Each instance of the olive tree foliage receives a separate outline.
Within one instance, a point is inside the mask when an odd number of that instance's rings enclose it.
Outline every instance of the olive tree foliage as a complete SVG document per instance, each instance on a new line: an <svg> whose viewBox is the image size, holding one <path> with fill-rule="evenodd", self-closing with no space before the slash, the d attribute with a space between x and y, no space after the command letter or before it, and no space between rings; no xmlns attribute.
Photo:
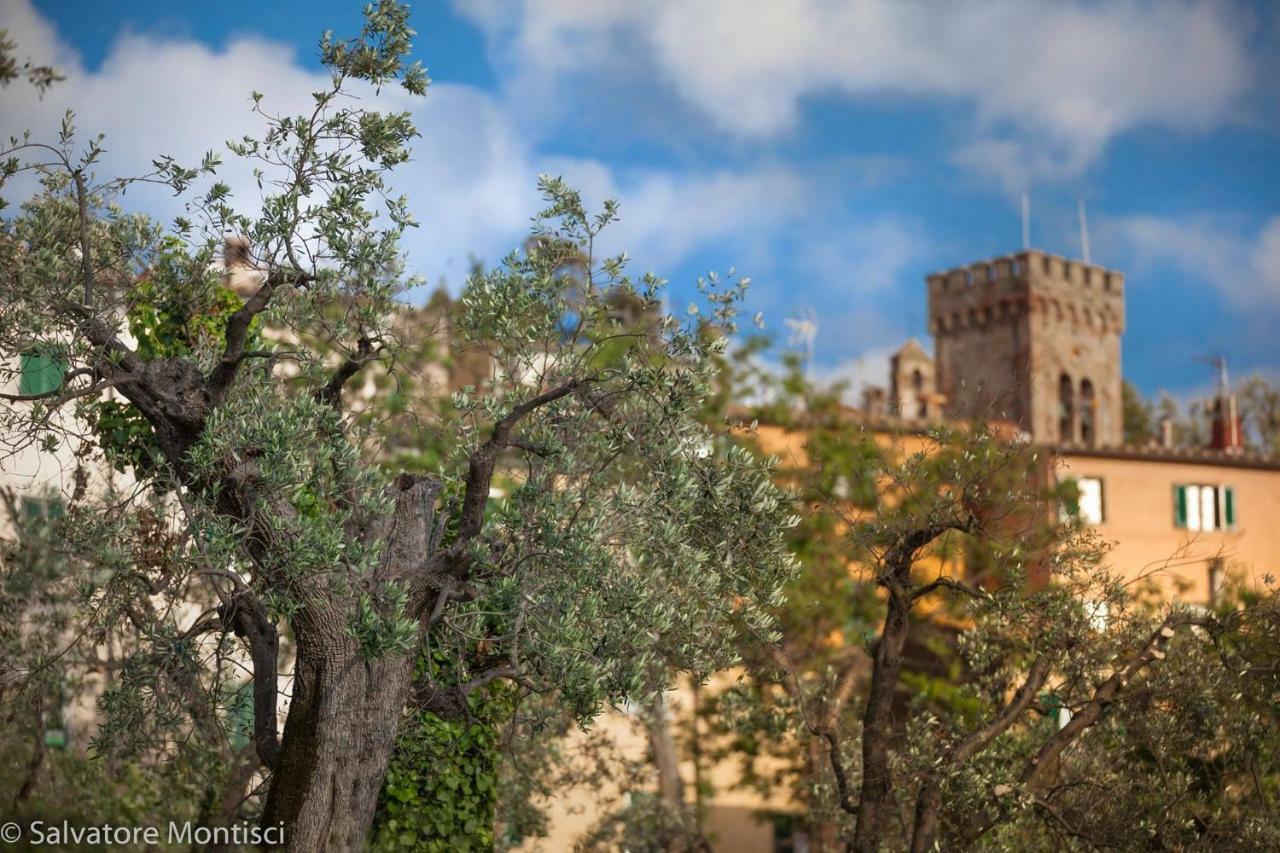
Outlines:
<svg viewBox="0 0 1280 853"><path fill-rule="evenodd" d="M29 60L20 61L15 53L19 46L8 37L7 30L0 29L0 85L8 85L16 80L24 79L39 91L43 92L55 83L64 79L55 67L34 64Z"/></svg>
<svg viewBox="0 0 1280 853"><path fill-rule="evenodd" d="M261 208L250 216L217 178L218 155L191 169L164 157L142 179L100 180L93 174L102 141L79 148L70 116L55 143L13 139L3 157L5 177L35 169L43 189L3 222L0 238L0 352L43 353L66 365L58 388L37 394L5 393L0 428L6 453L62 450L91 472L122 463L137 484L75 495L63 526L67 550L80 553L78 641L125 636L129 656L100 702L104 752L120 745L161 758L179 747L234 674L252 679L254 760L268 771L261 821L282 826L291 849L356 849L364 844L398 726L408 712L464 715L472 693L501 680L518 691L550 696L584 723L606 706L653 692L654 661L702 675L734 660L741 633L767 634L792 561L783 544L792 509L757 458L714 435L701 420L743 285L708 284L708 311L683 324L656 313L642 330L618 322L611 294L632 294L656 310L661 281L627 279L624 258L596 258L595 238L617 215L612 203L590 216L576 193L554 178L540 183L547 202L527 248L467 282L455 335L490 358L490 374L442 403L454 416L419 420L424 437L443 450L437 472L385 472L367 420L350 415L360 375L374 363L395 370L397 297L407 286L397 239L411 223L405 199L389 197L385 174L407 158L415 131L408 115L370 110L374 90L396 83L413 96L425 92L425 74L404 60L412 35L405 6L386 0L367 8L365 30L350 41L325 36L320 51L331 78L307 115L277 115L254 93L264 133L227 143L232 153L253 163L262 188ZM256 294L230 307L208 262L226 232L247 236L264 283ZM170 234L121 206L121 193L138 180L162 182L191 199ZM161 554L143 554L138 529L145 511L166 533ZM291 679L283 728L275 720L281 677Z"/></svg>
<svg viewBox="0 0 1280 853"><path fill-rule="evenodd" d="M803 520L791 537L802 568L778 615L782 642L744 651L749 677L717 697L716 709L724 756L740 762L744 785L789 785L815 849L1147 849L1273 849L1278 839L1271 814L1280 777L1277 755L1276 598L1269 586L1224 598L1216 609L1151 602L1107 565L1107 545L1069 512L1076 496L1069 481L1050 488L1043 450L1010 442L981 428L893 436L875 453L869 436L809 391L806 417L788 422L809 459L782 471L804 503Z"/></svg>

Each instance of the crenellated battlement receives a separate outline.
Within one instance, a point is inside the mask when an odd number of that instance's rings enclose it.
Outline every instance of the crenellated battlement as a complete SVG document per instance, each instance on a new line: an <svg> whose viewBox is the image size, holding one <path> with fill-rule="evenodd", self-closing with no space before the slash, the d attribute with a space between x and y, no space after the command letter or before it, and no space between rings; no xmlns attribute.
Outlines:
<svg viewBox="0 0 1280 853"><path fill-rule="evenodd" d="M930 295L964 294L976 288L1015 282L1033 282L1058 283L1077 286L1107 294L1122 295L1124 287L1124 274L1098 265L1089 264L1036 250L1028 250L1019 253L931 274L927 278Z"/></svg>
<svg viewBox="0 0 1280 853"><path fill-rule="evenodd" d="M984 325L992 321L1039 311L1055 318L1097 326L1106 331L1122 331L1124 322L1124 276L1121 272L1035 250L1028 251L931 274L927 279L930 326L934 334L972 325Z"/></svg>

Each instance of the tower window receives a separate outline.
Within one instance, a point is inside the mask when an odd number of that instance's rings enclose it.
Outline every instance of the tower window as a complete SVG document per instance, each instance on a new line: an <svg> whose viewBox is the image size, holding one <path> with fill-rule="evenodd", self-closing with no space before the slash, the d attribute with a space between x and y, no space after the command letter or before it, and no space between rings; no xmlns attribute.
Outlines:
<svg viewBox="0 0 1280 853"><path fill-rule="evenodd" d="M1059 438L1061 442L1068 443L1074 441L1075 437L1074 430L1074 392L1072 380L1065 372L1060 378L1059 389L1060 414L1059 423Z"/></svg>
<svg viewBox="0 0 1280 853"><path fill-rule="evenodd" d="M919 369L915 369L912 374L911 380L917 406L916 417L922 419L927 416L927 403L924 398L924 377L922 373Z"/></svg>
<svg viewBox="0 0 1280 853"><path fill-rule="evenodd" d="M1096 414L1096 404L1094 386L1090 380L1085 379L1081 381L1080 396L1081 422L1081 440L1084 445L1092 447L1096 442L1095 418Z"/></svg>

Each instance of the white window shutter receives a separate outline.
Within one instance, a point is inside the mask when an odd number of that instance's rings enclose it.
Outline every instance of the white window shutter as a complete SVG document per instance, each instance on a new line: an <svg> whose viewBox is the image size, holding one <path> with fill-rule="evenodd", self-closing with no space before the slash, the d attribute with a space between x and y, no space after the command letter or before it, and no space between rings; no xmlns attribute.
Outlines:
<svg viewBox="0 0 1280 853"><path fill-rule="evenodd" d="M1102 483L1100 479L1089 477L1078 480L1080 517L1087 523L1093 525L1101 524L1104 518L1103 511Z"/></svg>
<svg viewBox="0 0 1280 853"><path fill-rule="evenodd" d="M1217 489L1210 486L1202 486L1200 490L1201 498L1201 530L1210 531L1218 528L1216 512L1217 498Z"/></svg>

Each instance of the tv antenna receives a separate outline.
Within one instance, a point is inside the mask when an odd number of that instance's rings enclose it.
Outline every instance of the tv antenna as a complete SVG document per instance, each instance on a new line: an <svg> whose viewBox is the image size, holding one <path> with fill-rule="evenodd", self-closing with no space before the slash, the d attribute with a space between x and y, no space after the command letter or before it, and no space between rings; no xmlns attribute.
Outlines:
<svg viewBox="0 0 1280 853"><path fill-rule="evenodd" d="M1219 394L1223 397L1229 396L1230 391L1227 361L1225 355L1200 355L1195 357L1196 361L1207 364L1214 368L1218 373Z"/></svg>
<svg viewBox="0 0 1280 853"><path fill-rule="evenodd" d="M800 347L804 355L804 373L807 379L809 366L813 360L814 346L818 331L818 323L816 311L810 306L803 309L798 318L788 318L784 320L785 325L792 331L787 345Z"/></svg>

